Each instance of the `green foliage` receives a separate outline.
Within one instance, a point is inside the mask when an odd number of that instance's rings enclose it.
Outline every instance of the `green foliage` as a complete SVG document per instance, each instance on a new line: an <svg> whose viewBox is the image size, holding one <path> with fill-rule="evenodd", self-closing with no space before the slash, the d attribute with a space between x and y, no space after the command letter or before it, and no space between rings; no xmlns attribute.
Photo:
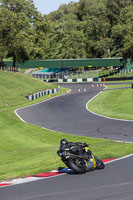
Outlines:
<svg viewBox="0 0 133 200"><path fill-rule="evenodd" d="M32 0L1 0L0 9L0 59L10 56L14 58L14 65L16 60L22 63L28 59L60 59L83 58L90 57L88 58L100 57L98 58L107 57L115 57L122 56L126 58L133 58L133 11L133 0L99 0L81 0L78 2L71 2L67 4L62 4L57 11L48 14L43 16L37 11Z"/></svg>
<svg viewBox="0 0 133 200"><path fill-rule="evenodd" d="M101 57L107 57L111 56L115 57L120 56L128 57L132 57L132 33L132 29L133 23L130 15L132 16L133 5L131 0L126 1L124 0L112 0L114 1L106 0L93 0L95 1L87 0L81 0L77 3L72 2L68 5L64 4L60 6L58 10L49 14L46 18L50 26L50 29L48 34L49 46L49 54L44 54L50 58L70 58ZM125 15L125 20L121 18ZM131 30L128 29L130 23ZM128 42L128 37L130 39Z"/></svg>
<svg viewBox="0 0 133 200"><path fill-rule="evenodd" d="M113 1L107 0L106 5L107 9L108 13L107 11L107 16L110 22L111 26L116 25L118 23L120 14L122 9L126 7L127 7L132 4L132 1L130 0L125 0L127 1L123 0L111 0Z"/></svg>
<svg viewBox="0 0 133 200"><path fill-rule="evenodd" d="M49 45L50 45L49 52L49 56L52 58L79 58L86 57L85 47L85 43L84 41L85 39L84 34L82 28L82 22L79 21L77 16L75 13L75 8L72 3L67 7L66 5L62 5L56 13L57 14L48 16L48 22L50 26L50 30L48 35ZM54 16L56 20L57 18L56 22L53 22L53 18Z"/></svg>
<svg viewBox="0 0 133 200"><path fill-rule="evenodd" d="M21 63L25 62L24 61L29 59L29 54L30 56L31 49L33 49L33 39L34 34L33 29L33 25L35 22L35 20L37 13L36 9L35 9L32 1L30 0L24 1L26 0L20 0L22 1L16 0L4 0L0 1L2 2L0 6L0 41L3 48L8 52L8 56L12 56L14 60L13 66L14 65L15 67L15 62L17 61ZM5 54L5 52L3 56L4 58Z"/></svg>

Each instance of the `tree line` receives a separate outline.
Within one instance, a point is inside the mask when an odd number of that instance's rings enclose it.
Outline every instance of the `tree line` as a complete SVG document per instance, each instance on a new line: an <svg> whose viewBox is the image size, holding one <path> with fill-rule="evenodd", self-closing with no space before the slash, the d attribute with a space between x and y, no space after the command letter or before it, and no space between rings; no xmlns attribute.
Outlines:
<svg viewBox="0 0 133 200"><path fill-rule="evenodd" d="M88 58L117 57L133 58L133 1L131 0L83 0L79 0L79 2L71 2L68 4L62 4L57 10L46 15L42 15L35 6L33 0L0 0L0 61L3 61L4 58L13 57L13 66L15 66L16 61L23 63L27 60L32 59L65 59Z"/></svg>

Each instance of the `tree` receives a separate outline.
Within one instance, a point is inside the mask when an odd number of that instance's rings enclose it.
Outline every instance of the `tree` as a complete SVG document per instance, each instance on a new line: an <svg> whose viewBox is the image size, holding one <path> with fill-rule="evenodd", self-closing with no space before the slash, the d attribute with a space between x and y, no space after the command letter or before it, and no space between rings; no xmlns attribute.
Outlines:
<svg viewBox="0 0 133 200"><path fill-rule="evenodd" d="M34 35L34 46L31 53L32 57L32 58L37 59L41 59L45 57L45 53L47 58L48 51L47 53L47 51L49 44L48 46L49 41L48 43L48 38L47 34L49 29L49 26L45 19L45 17L43 17L40 15L38 15L38 19L37 17L35 24L34 22L34 29L33 27Z"/></svg>
<svg viewBox="0 0 133 200"><path fill-rule="evenodd" d="M110 22L111 26L112 27L118 23L120 14L121 13L121 9L122 9L132 4L132 1L130 0L125 0L127 1L123 0L107 0L106 6L108 11L107 16Z"/></svg>
<svg viewBox="0 0 133 200"><path fill-rule="evenodd" d="M16 60L22 63L29 58L31 50L33 47L33 39L34 35L33 28L37 12L33 4L33 0L1 0L0 9L0 39L2 46L6 48L7 49L8 55L13 57L13 66L17 65L16 64Z"/></svg>
<svg viewBox="0 0 133 200"><path fill-rule="evenodd" d="M121 50L123 57L128 58L132 58L133 60L133 5L132 5L130 6L129 6L125 8L121 11L120 19L120 23L123 27L124 29L123 48Z"/></svg>
<svg viewBox="0 0 133 200"><path fill-rule="evenodd" d="M133 57L132 53L133 45L132 39L133 37L133 0L94 0L81 0L76 3L72 2L68 4L62 4L58 10L47 15L42 16L35 8L32 0L0 0L0 49L3 49L0 54L1 61L6 55L14 57L14 66L16 61L23 62L29 58L36 59L63 59L92 57L103 57L116 56Z"/></svg>
<svg viewBox="0 0 133 200"><path fill-rule="evenodd" d="M79 21L77 14L78 11L76 6L77 4L71 2L71 3L67 5L65 4L61 5L58 11L51 13L47 18L47 20L50 25L50 30L48 35L49 45L49 57L52 58L64 59L75 58L79 58L86 57L84 38L84 34L82 30L82 22Z"/></svg>
<svg viewBox="0 0 133 200"><path fill-rule="evenodd" d="M108 37L108 33L110 29L110 25L109 21L107 17L107 10L105 2L105 0L97 1L99 0L90 1L92 0L81 0L79 3L79 18L82 22L83 21L84 26L83 27L85 38L86 38L85 43L85 49L87 57L108 57L108 49L111 48L111 41Z"/></svg>
<svg viewBox="0 0 133 200"><path fill-rule="evenodd" d="M7 49L4 45L3 47L3 45L0 37L0 62L4 61L3 60L7 55L8 54Z"/></svg>
<svg viewBox="0 0 133 200"><path fill-rule="evenodd" d="M124 58L133 58L133 39L133 5L129 5L122 9L121 10L119 19L118 24L113 27L112 30L112 35L111 35L113 43L113 47L114 55L126 57Z"/></svg>

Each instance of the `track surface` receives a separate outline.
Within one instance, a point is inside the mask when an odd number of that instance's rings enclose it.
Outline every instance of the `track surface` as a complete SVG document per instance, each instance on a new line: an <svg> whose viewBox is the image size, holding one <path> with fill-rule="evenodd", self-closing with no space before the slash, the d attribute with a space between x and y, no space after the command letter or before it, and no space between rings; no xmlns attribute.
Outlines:
<svg viewBox="0 0 133 200"><path fill-rule="evenodd" d="M122 121L109 119L95 115L87 111L86 107L86 103L103 89L99 87L92 88L90 84L70 84L64 87L68 87L72 89L72 93L64 95L48 101L40 103L34 106L18 110L17 112L21 118L28 122L50 129L57 131L66 133L79 135L86 136L101 138L123 141L133 142L133 122ZM83 88L87 88L87 92L83 92ZM82 89L80 93L78 93L78 88Z"/></svg>
<svg viewBox="0 0 133 200"><path fill-rule="evenodd" d="M0 188L0 200L133 200L133 179L132 172L133 160L133 156L126 159L107 164L104 170L97 170L81 175L64 175L57 177L42 180L9 187L4 188Z"/></svg>
<svg viewBox="0 0 133 200"><path fill-rule="evenodd" d="M57 177L14 186L4 188L0 188L0 200L100 200L133 200L133 179L132 172L133 160L133 156L128 157L128 158L107 164L104 170L97 170L81 175L64 175ZM48 101L26 109L20 110L18 112L24 120L45 127L56 130L73 134L84 135L96 137L101 137L122 140L129 140L133 141L133 136L131 131L132 127L132 122L124 122L106 119L98 116L93 115L86 110L85 106L88 100L98 93L100 89L92 90L90 86L88 85L86 86L90 87L89 93L65 95L61 97ZM77 93L79 85L69 85L69 87L74 87L78 87L76 89L73 88L73 93ZM84 88L84 85L80 85L80 87Z"/></svg>

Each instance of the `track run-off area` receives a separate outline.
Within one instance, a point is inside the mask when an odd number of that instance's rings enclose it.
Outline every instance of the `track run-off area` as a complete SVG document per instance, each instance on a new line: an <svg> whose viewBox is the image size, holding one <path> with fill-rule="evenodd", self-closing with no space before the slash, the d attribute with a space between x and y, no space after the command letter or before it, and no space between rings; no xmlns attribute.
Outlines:
<svg viewBox="0 0 133 200"><path fill-rule="evenodd" d="M60 85L71 89L70 93L47 100L32 106L27 107L16 110L16 114L25 122L35 124L44 128L56 131L83 136L109 139L128 142L133 142L133 122L131 121L116 120L96 115L88 110L86 108L86 104L100 92L103 91L104 87L94 87L90 84L86 83L87 84L62 84ZM0 188L0 200L43 200L81 200L97 200L101 199L108 200L133 200L133 178L132 174L133 156L131 155L124 158L107 164L104 170L96 170L85 174L79 175L65 174L65 175L23 184L16 185L4 188Z"/></svg>

